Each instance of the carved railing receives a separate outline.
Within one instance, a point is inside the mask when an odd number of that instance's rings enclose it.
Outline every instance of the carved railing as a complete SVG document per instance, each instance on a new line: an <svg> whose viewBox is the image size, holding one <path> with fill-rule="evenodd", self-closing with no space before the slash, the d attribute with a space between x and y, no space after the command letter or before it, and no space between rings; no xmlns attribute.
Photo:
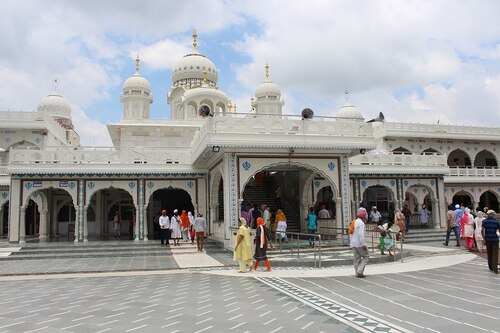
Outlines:
<svg viewBox="0 0 500 333"><path fill-rule="evenodd" d="M453 177L500 177L500 170L496 167L450 167L450 172L448 176Z"/></svg>
<svg viewBox="0 0 500 333"><path fill-rule="evenodd" d="M427 166L440 167L447 167L447 156L438 154L427 154L423 155L417 154L394 154L390 152L384 152L382 153L370 153L362 155L362 154L354 156L349 158L349 164L353 166L360 166L364 165L377 166L419 166L423 167Z"/></svg>
<svg viewBox="0 0 500 333"><path fill-rule="evenodd" d="M343 137L368 137L372 136L372 126L361 121L353 120L340 119L332 117L316 117L313 119L303 119L297 116L286 116L254 117L250 116L242 117L232 115L230 116L217 116L208 118L200 130L195 136L192 142L192 147L195 149L209 133L214 133L235 134L242 135L247 134L274 135L278 134L283 135L306 136Z"/></svg>
<svg viewBox="0 0 500 333"><path fill-rule="evenodd" d="M43 112L37 112L33 111L29 112L23 111L0 111L0 121L4 121L8 120L13 121L33 121L37 122L44 123L48 131L49 131L61 141L66 142L66 129L63 127L48 114Z"/></svg>
<svg viewBox="0 0 500 333"><path fill-rule="evenodd" d="M435 133L440 135L445 134L452 134L476 137L479 136L496 136L500 137L500 128L496 127L483 127L475 126L453 125L434 124L414 123L387 122L376 126L375 126L373 131L376 136L382 135L386 132L395 131L409 133Z"/></svg>
<svg viewBox="0 0 500 333"><path fill-rule="evenodd" d="M59 147L57 148L48 148L40 150L30 149L11 149L9 156L9 164L28 164L35 163L76 164L80 163L85 164L156 164L189 164L191 160L191 153L185 149L141 148L133 148L117 150L111 147L90 148L86 147L76 149Z"/></svg>

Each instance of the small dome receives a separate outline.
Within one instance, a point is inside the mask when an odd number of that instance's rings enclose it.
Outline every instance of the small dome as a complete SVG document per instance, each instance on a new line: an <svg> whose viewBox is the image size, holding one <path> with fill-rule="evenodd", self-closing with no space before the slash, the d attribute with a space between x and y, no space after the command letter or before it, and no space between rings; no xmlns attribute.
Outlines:
<svg viewBox="0 0 500 333"><path fill-rule="evenodd" d="M281 94L280 87L279 89L278 85L267 79L267 80L260 84L257 88L255 93L255 97L258 99L259 98L266 97L270 96L280 98Z"/></svg>
<svg viewBox="0 0 500 333"><path fill-rule="evenodd" d="M130 77L124 82L123 89L123 93L126 94L132 92L140 93L143 92L148 95L151 93L151 88L149 82L137 72L132 76Z"/></svg>
<svg viewBox="0 0 500 333"><path fill-rule="evenodd" d="M206 76L207 81L215 85L217 84L218 76L217 70L213 62L195 49L191 53L186 55L178 61L172 70L172 81L174 85L180 81L190 81L191 79L204 80Z"/></svg>
<svg viewBox="0 0 500 333"><path fill-rule="evenodd" d="M71 106L69 102L62 96L54 92L42 99L37 108L37 112L46 112L54 116L58 116L67 118L71 118Z"/></svg>
<svg viewBox="0 0 500 333"><path fill-rule="evenodd" d="M361 112L348 101L341 107L341 108L335 117L340 118L348 118L353 119L364 120L364 118Z"/></svg>

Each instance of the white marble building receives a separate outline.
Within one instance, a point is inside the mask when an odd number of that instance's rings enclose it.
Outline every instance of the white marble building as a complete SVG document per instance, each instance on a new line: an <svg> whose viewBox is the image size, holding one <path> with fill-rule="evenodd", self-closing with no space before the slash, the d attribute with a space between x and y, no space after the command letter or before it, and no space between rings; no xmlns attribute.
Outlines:
<svg viewBox="0 0 500 333"><path fill-rule="evenodd" d="M322 222L332 228L345 226L351 219L352 211L361 204L378 206L381 211L400 208L406 203L413 211L425 202L432 212L430 227L441 228L445 226L444 216L447 204L456 203L497 209L500 187L497 147L500 143L500 128L492 128L365 121L363 114L347 101L333 117L314 117L305 110L303 116L282 114L281 88L269 79L269 66L265 67L265 80L256 88L251 113L238 113L228 96L217 88L218 73L215 64L198 51L194 34L193 50L178 61L172 72L172 84L166 98L171 109L171 120L150 119L150 105L154 99L148 80L141 76L138 57L135 73L124 82L122 95L123 113L119 122L107 126L114 147L89 148L80 146L78 134L73 130L70 103L55 92L47 96L34 112L0 111L0 235L12 242L66 238L69 224L76 243L92 239L107 239L111 233L113 216L117 210L122 216L122 232L138 242L154 237L153 218L158 211L165 208L171 213L174 208L203 212L208 220L211 237L230 246L231 228L236 226L242 201L265 203L275 209L278 205L286 211L295 230L305 230L304 219L310 206L327 205L335 218ZM278 187L284 192L278 204L276 193ZM128 220L133 218L135 222L129 230Z"/></svg>

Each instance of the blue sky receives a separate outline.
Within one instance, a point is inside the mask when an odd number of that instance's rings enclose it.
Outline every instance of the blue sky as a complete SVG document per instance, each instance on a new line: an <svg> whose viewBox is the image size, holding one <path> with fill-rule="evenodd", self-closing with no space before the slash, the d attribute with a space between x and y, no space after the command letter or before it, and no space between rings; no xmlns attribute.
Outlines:
<svg viewBox="0 0 500 333"><path fill-rule="evenodd" d="M198 50L214 62L219 72L218 86L238 105L238 112L250 110L250 99L258 84L264 80L266 61L270 66L270 79L280 86L285 103L284 114L299 114L304 107L312 108L317 115L334 116L345 101L345 90L350 90L350 100L369 120L382 111L389 121L495 126L500 123L500 26L497 22L500 15L500 1L427 0L389 1L336 0L244 1L130 1L3 0L0 4L2 36L0 58L0 110L34 110L41 99L53 90L52 79L57 76L60 81L58 91L69 100L73 108L73 119L83 145L111 145L105 124L120 122L122 109L119 99L123 82L135 71L135 54L141 57L141 74L150 81L154 94L151 118L170 118L170 107L166 102L166 95L171 86L171 67L192 48L192 28L198 31Z"/></svg>

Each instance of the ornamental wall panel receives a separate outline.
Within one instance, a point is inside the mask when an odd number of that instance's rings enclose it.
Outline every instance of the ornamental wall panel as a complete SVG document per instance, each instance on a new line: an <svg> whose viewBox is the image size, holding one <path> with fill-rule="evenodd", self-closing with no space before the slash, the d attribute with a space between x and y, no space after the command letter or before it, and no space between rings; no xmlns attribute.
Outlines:
<svg viewBox="0 0 500 333"><path fill-rule="evenodd" d="M288 158L286 157L273 157L269 158L240 156L238 159L239 183L239 191L241 196L246 184L252 176L253 176L258 172L268 168L283 165L292 165L298 167L303 167L307 169L311 169L319 173L331 182L336 189L339 189L340 180L339 171L339 157L325 158L297 157Z"/></svg>
<svg viewBox="0 0 500 333"><path fill-rule="evenodd" d="M84 188L85 194L85 206L89 206L92 196L96 193L101 190L112 188L121 189L129 193L133 199L134 205L138 205L138 180L134 179L129 179L127 180L86 180Z"/></svg>
<svg viewBox="0 0 500 333"><path fill-rule="evenodd" d="M197 181L194 179L186 179L182 180L145 180L145 205L147 206L149 202L150 198L156 190L165 189L181 189L186 191L190 196L192 201L196 209L197 199L196 195L197 191Z"/></svg>
<svg viewBox="0 0 500 333"><path fill-rule="evenodd" d="M365 191L370 187L375 186L381 186L386 187L390 192L391 190L394 200L397 200L397 183L396 179L360 179L359 183L360 185L360 194L359 196L361 201L364 196Z"/></svg>
<svg viewBox="0 0 500 333"><path fill-rule="evenodd" d="M4 204L8 201L9 201L9 191L7 190L0 190L0 208L2 208Z"/></svg>
<svg viewBox="0 0 500 333"><path fill-rule="evenodd" d="M60 180L36 180L22 181L22 195L21 206L25 205L28 198L32 197L33 193L38 191L52 188L59 189L66 191L71 197L76 208L78 200L78 182L75 180L58 179Z"/></svg>

